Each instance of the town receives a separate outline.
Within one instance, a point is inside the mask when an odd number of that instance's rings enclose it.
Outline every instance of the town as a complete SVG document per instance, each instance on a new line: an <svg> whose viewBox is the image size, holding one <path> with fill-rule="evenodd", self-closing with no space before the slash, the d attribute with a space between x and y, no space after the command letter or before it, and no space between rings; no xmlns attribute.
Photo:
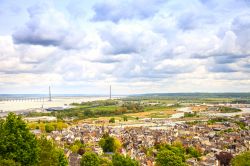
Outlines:
<svg viewBox="0 0 250 166"><path fill-rule="evenodd" d="M131 157L144 166L151 165L155 165L156 161L157 151L155 148L159 145L163 144L173 145L178 143L185 148L194 148L199 155L193 156L189 156L185 159L185 163L195 166L196 165L208 166L222 164L218 155L225 153L232 156L228 161L235 156L243 152L250 150L250 134L249 129L250 123L249 104L235 103L236 102L226 103L215 103L212 101L209 103L189 103L169 104L167 99L159 99L153 102L152 99L148 100L138 101L133 98L129 99L122 99L106 100L87 102L80 104L73 103L73 107L69 110L49 110L49 114L44 112L40 113L27 114L27 116L32 115L32 117L27 117L26 119L31 129L37 136L46 134L46 138L54 141L59 147L63 149L70 165L80 165L83 151L91 151L101 156L105 156L110 153L105 153L99 143L105 133L116 139L120 142L121 146L118 151L122 155ZM58 114L65 119L63 123L68 124L58 130L57 127L49 129L52 122L47 119L49 118L42 119L42 114L51 115L55 115L54 119L59 118ZM74 118L76 114L69 114L80 108L90 111L87 117L78 120ZM112 111L112 109L120 112L117 116L106 115L103 111ZM105 116L100 118L98 112L95 116L91 111L101 112ZM134 111L137 107L136 113L131 113L130 109ZM61 115L67 111L67 117ZM45 129L41 129L41 124L45 125ZM75 146L79 143L84 146ZM87 111L83 112L84 116Z"/></svg>
<svg viewBox="0 0 250 166"><path fill-rule="evenodd" d="M147 156L146 150L153 147L158 143L166 143L171 144L176 141L180 142L185 146L192 146L198 148L204 156L199 162L196 158L191 158L187 160L187 163L191 165L202 165L206 166L213 165L218 165L218 160L215 155L223 151L235 155L250 149L250 134L249 130L242 130L236 124L225 121L226 122L217 122L212 125L207 125L206 122L194 125L185 123L168 125L165 129L161 127L153 129L149 127L113 127L109 126L105 127L86 124L78 125L70 127L61 131L53 131L46 137L54 140L63 146L65 144L72 144L76 141L81 141L95 152L100 155L103 153L101 148L97 145L105 131L106 132L120 140L124 146L121 150L121 154L128 155L140 161L141 165L154 165L154 156ZM75 154L68 149L65 150L70 162L78 163L80 166L80 155L76 153ZM245 123L249 126L250 124L250 114L234 120L239 120Z"/></svg>

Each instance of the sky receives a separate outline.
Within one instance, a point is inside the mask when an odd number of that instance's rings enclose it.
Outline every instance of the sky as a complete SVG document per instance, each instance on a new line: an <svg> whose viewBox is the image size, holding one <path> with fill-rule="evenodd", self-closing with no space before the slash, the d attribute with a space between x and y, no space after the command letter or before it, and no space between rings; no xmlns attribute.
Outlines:
<svg viewBox="0 0 250 166"><path fill-rule="evenodd" d="M108 94L110 84L114 94L162 93L185 92L250 92L250 0L192 0L186 1L178 0L66 0L0 0L0 93L47 93L50 85L53 93L82 94Z"/></svg>

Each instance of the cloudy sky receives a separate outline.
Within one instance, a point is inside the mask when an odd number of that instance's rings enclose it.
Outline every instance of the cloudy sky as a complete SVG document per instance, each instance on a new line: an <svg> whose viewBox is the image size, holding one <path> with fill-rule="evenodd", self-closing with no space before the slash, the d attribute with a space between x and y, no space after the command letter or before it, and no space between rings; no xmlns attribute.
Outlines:
<svg viewBox="0 0 250 166"><path fill-rule="evenodd" d="M108 93L109 84L112 85L115 94L126 94L160 92L250 92L250 0L191 0L187 1L179 0L73 0L51 0L47 2L43 0L0 0L0 93L47 93L50 84L54 93L99 94Z"/></svg>

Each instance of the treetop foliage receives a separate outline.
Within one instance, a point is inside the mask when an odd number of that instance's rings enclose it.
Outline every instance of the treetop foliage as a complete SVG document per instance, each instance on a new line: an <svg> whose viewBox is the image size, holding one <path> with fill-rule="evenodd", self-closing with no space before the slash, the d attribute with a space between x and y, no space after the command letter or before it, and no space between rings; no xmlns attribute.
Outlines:
<svg viewBox="0 0 250 166"><path fill-rule="evenodd" d="M244 152L234 157L231 162L232 166L250 166L250 151L246 151L248 152Z"/></svg>
<svg viewBox="0 0 250 166"><path fill-rule="evenodd" d="M165 150L160 151L157 155L156 160L156 165L159 166L186 166L186 165L183 161L182 157L173 152L173 151L165 149Z"/></svg>
<svg viewBox="0 0 250 166"><path fill-rule="evenodd" d="M136 160L129 158L131 157L126 157L120 154L116 153L112 156L112 162L113 166L139 166L138 160L137 162Z"/></svg>
<svg viewBox="0 0 250 166"><path fill-rule="evenodd" d="M81 162L81 166L99 166L100 164L100 159L96 153L92 152L87 152L83 154L82 157Z"/></svg>
<svg viewBox="0 0 250 166"><path fill-rule="evenodd" d="M49 166L47 165L54 166L67 166L68 162L65 156L63 151L55 146L52 141L48 140L43 136L39 139L36 138L35 135L30 132L26 124L20 116L16 116L14 113L10 113L5 120L0 120L0 166L4 165L5 166L19 166L23 165L28 166Z"/></svg>
<svg viewBox="0 0 250 166"><path fill-rule="evenodd" d="M156 165L159 166L165 166L170 165L177 166L186 166L185 162L187 158L193 157L199 159L200 156L201 158L201 154L200 151L196 149L197 148L191 146L189 147L185 147L179 142L175 142L171 145L167 144L157 144L155 148L159 151L158 152L156 158Z"/></svg>
<svg viewBox="0 0 250 166"><path fill-rule="evenodd" d="M106 152L111 152L115 153L116 152L121 148L121 144L120 141L115 138L108 135L109 134L104 134L102 138L99 142L99 144L105 153Z"/></svg>
<svg viewBox="0 0 250 166"><path fill-rule="evenodd" d="M30 165L34 165L38 162L39 158L39 148L35 136L31 133L26 125L26 123L22 120L20 116L17 116L13 113L9 113L5 121L1 121L0 124L0 157L7 160L12 160L21 164L29 166Z"/></svg>

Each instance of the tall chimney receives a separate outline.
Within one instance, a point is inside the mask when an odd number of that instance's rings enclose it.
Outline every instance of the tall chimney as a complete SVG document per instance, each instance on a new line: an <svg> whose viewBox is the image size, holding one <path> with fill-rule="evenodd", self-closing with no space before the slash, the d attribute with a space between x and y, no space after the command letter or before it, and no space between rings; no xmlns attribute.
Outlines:
<svg viewBox="0 0 250 166"><path fill-rule="evenodd" d="M49 85L49 101L52 101L51 93L51 89Z"/></svg>
<svg viewBox="0 0 250 166"><path fill-rule="evenodd" d="M111 99L111 84L110 87L110 94L109 98Z"/></svg>

